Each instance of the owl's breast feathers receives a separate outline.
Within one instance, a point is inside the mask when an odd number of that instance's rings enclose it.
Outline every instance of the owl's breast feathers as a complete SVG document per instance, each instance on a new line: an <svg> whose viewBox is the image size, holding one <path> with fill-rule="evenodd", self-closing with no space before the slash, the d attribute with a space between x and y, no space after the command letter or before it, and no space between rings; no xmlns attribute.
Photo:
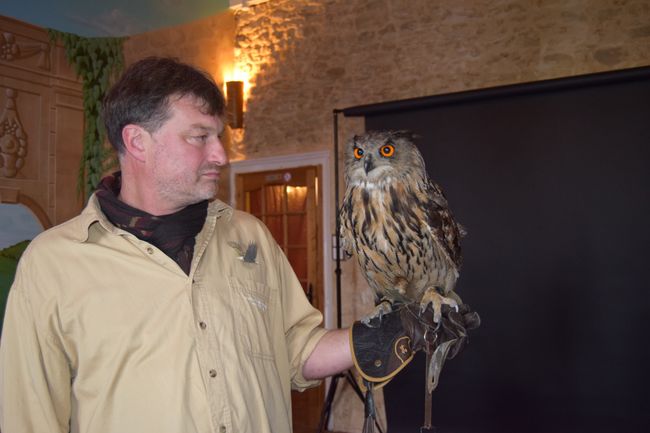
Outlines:
<svg viewBox="0 0 650 433"><path fill-rule="evenodd" d="M407 298L417 298L426 287L436 286L446 291L453 290L461 260L458 226L453 219L441 190L436 184L427 181L423 184L402 182L388 183L378 187L364 187L360 185L349 185L340 214L343 234L354 249L370 286L379 294L385 295L397 285L405 286Z"/></svg>

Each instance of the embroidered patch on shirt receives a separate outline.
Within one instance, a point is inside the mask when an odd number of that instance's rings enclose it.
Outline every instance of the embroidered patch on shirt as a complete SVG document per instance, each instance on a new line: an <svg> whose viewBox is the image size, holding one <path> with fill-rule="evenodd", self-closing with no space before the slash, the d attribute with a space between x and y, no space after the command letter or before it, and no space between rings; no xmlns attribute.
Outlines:
<svg viewBox="0 0 650 433"><path fill-rule="evenodd" d="M263 300L253 296L244 294L243 297L252 305L261 311L266 311L268 307L267 306L267 305Z"/></svg>
<svg viewBox="0 0 650 433"><path fill-rule="evenodd" d="M257 246L254 241L250 241L245 251L239 242L229 241L228 245L235 249L238 255L238 258L246 263L250 263L257 264L256 258L257 256Z"/></svg>

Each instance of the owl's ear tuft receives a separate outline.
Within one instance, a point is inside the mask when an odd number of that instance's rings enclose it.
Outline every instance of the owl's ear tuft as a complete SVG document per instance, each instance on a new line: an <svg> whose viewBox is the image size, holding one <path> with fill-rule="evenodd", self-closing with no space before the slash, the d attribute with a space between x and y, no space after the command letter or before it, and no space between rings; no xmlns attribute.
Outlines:
<svg viewBox="0 0 650 433"><path fill-rule="evenodd" d="M392 131L392 135L396 138L401 138L406 139L412 141L420 138L420 136L409 130L395 130L397 131Z"/></svg>

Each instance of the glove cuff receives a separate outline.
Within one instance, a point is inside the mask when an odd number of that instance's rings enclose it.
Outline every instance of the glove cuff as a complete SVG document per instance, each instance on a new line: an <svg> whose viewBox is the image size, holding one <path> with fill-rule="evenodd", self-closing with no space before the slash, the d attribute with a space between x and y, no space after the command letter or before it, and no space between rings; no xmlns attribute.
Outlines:
<svg viewBox="0 0 650 433"><path fill-rule="evenodd" d="M404 332L399 313L395 311L384 316L380 319L372 319L369 325L356 321L350 329L350 342L354 365L361 376L366 380L375 384L375 388L379 388L387 383L413 359L414 353L411 342L411 338Z"/></svg>

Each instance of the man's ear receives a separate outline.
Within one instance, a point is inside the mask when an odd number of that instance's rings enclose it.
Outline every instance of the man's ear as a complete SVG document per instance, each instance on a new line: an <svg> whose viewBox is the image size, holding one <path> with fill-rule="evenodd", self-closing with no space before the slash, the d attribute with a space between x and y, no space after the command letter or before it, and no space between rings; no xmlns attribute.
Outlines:
<svg viewBox="0 0 650 433"><path fill-rule="evenodd" d="M127 124L122 130L122 138L125 148L125 152L138 161L141 162L145 161L146 150L145 141L149 133L145 129L138 125L132 124Z"/></svg>

